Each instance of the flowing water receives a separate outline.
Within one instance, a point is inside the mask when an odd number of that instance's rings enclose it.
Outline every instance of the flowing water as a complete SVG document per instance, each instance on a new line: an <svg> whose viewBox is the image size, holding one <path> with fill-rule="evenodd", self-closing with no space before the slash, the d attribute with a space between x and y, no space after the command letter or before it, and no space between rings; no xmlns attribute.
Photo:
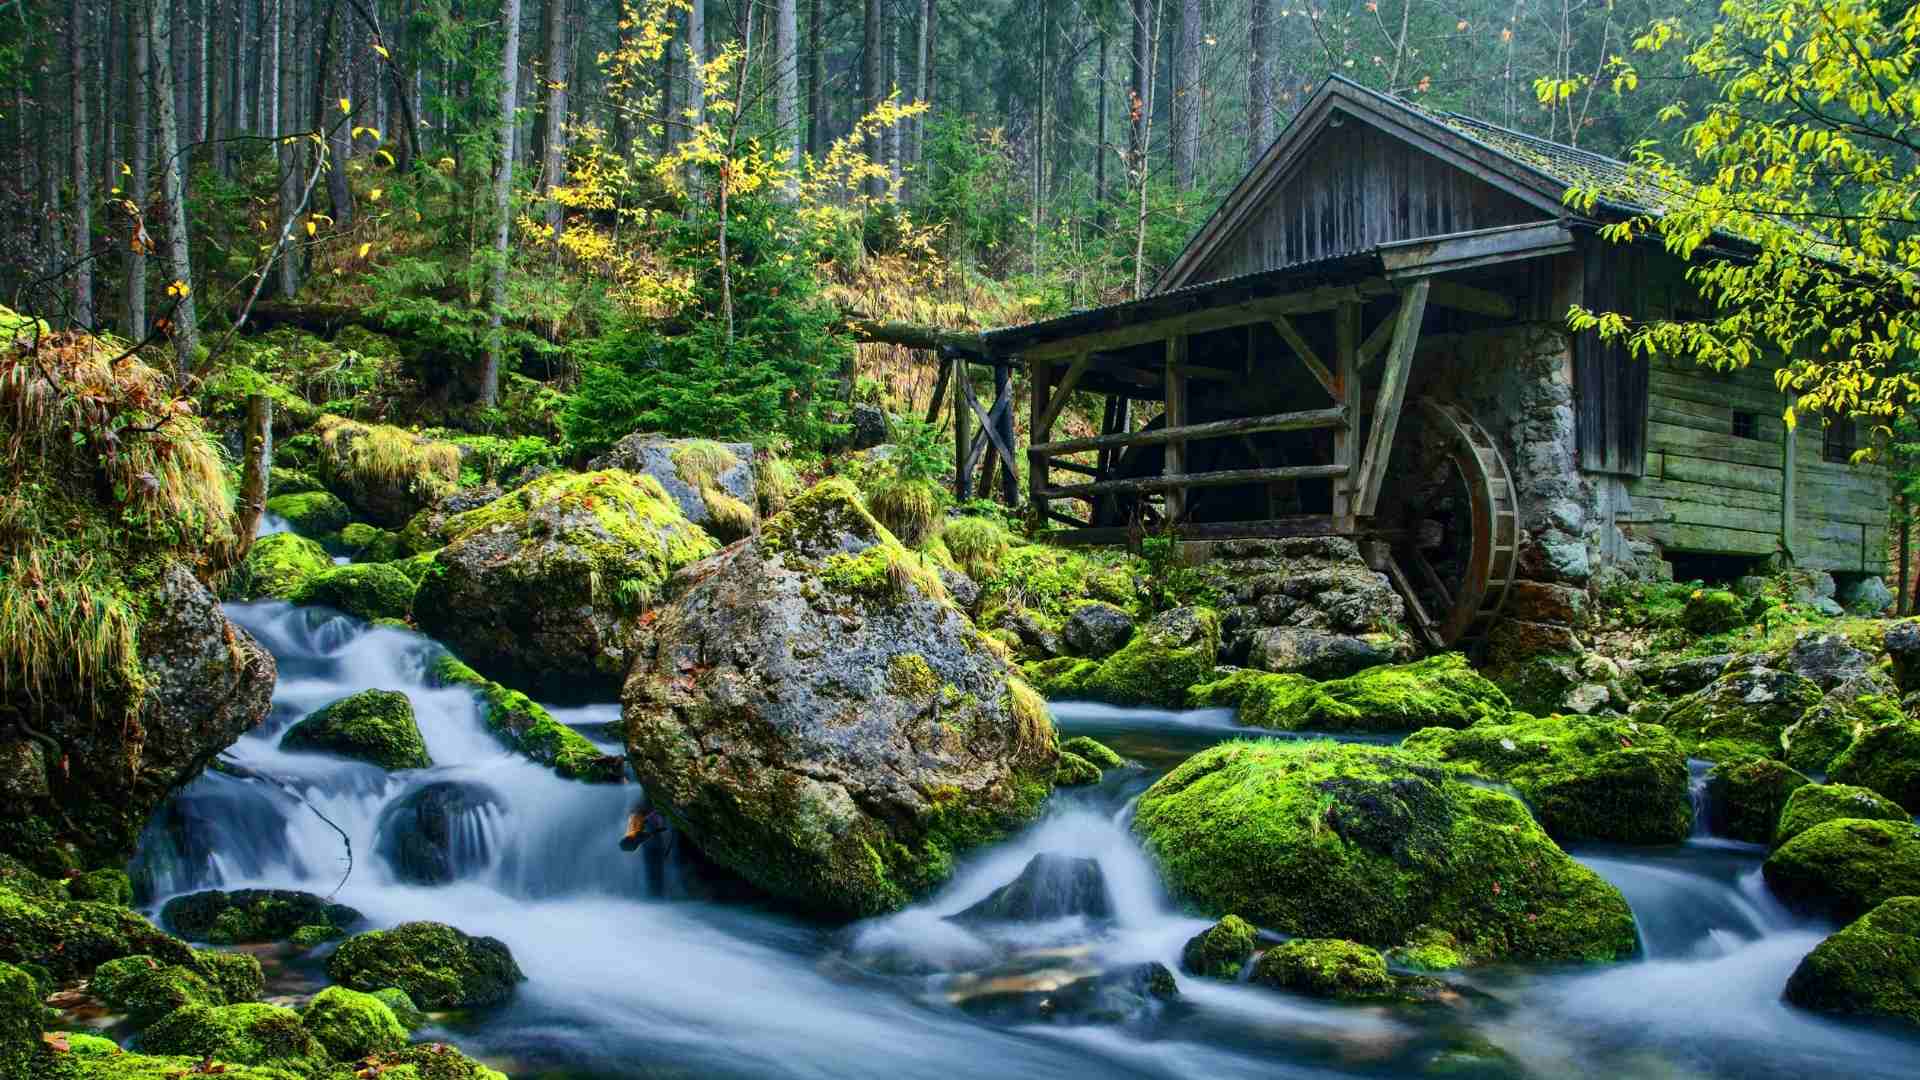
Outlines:
<svg viewBox="0 0 1920 1080"><path fill-rule="evenodd" d="M1920 1039L1799 1013L1778 1000L1793 965L1832 928L1789 915L1769 898L1758 876L1763 850L1704 837L1670 850L1584 849L1575 854L1622 889L1641 923L1644 958L1599 968L1472 971L1456 1004L1415 1008L1339 1007L1248 986L1181 978L1179 999L1106 1024L978 1009L997 992L1051 990L1076 978L1153 960L1175 969L1181 944L1207 924L1171 907L1124 823L1133 801L1153 779L1201 747L1245 732L1227 711L1172 712L1061 704L1054 711L1063 734L1093 734L1136 763L1090 788L1056 794L1044 818L1021 835L972 856L939 894L908 911L838 929L813 925L757 903L732 899L670 837L628 854L618 847L637 786L570 783L504 749L483 729L470 691L428 687L423 672L438 646L417 635L271 601L228 609L279 658L273 714L155 819L136 866L157 903L190 889L270 886L333 893L381 926L426 917L506 940L529 978L509 1005L482 1014L443 1016L437 1034L519 1077L1101 1077L1520 1076L1911 1077L1920 1074ZM290 723L333 699L367 688L402 690L410 696L435 766L396 774L322 755L279 751L276 742ZM1107 883L1111 915L984 929L947 919L988 895L1042 852L1096 859ZM432 783L462 792L447 859L454 881L435 886L404 883L382 851L402 800ZM554 713L606 747L618 748L617 706L589 704ZM291 958L279 982L318 984L320 960Z"/></svg>

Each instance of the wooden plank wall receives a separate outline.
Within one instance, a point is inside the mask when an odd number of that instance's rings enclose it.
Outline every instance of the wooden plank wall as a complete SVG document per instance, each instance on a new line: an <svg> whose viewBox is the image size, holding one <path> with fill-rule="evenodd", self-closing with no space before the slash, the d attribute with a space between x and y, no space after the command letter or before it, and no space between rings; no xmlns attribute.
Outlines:
<svg viewBox="0 0 1920 1080"><path fill-rule="evenodd" d="M1304 155L1297 171L1269 193L1238 235L1229 238L1190 280L1215 280L1316 259L1364 251L1379 243L1544 220L1540 211L1476 178L1349 115L1341 126L1323 131Z"/></svg>
<svg viewBox="0 0 1920 1080"><path fill-rule="evenodd" d="M1662 358L1650 362L1646 474L1627 483L1637 529L1673 551L1765 556L1778 550L1782 521L1784 399L1774 385L1772 370L1757 367L1722 374L1686 362ZM1827 463L1822 460L1822 434L1817 418L1804 418L1797 433L1795 563L1803 567L1853 573L1884 573L1887 541L1887 477L1883 467ZM1736 410L1754 415L1754 439L1734 437L1732 429Z"/></svg>

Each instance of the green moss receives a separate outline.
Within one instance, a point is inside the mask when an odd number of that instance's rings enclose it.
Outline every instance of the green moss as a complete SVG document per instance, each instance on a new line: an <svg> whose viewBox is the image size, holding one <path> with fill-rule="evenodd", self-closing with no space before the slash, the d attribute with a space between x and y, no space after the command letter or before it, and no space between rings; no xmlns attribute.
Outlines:
<svg viewBox="0 0 1920 1080"><path fill-rule="evenodd" d="M54 886L26 873L15 872L0 889L0 962L43 964L53 979L63 984L86 976L101 964L120 957L150 955L163 964L191 964L193 954L185 944L153 927L145 918L123 906L96 901L65 900Z"/></svg>
<svg viewBox="0 0 1920 1080"><path fill-rule="evenodd" d="M504 1075L468 1058L453 1047L436 1042L411 1046L403 1050L375 1056L368 1065L384 1080L508 1080Z"/></svg>
<svg viewBox="0 0 1920 1080"><path fill-rule="evenodd" d="M47 1053L37 1063L42 1072L31 1074L31 1080L181 1080L199 1075L216 1075L222 1080L315 1080L316 1075L306 1062L277 1061L267 1065L244 1065L229 1061L215 1061L211 1066L200 1056L166 1056L126 1053L110 1042L83 1035L70 1035L68 1054ZM328 1074L324 1080L337 1080L336 1075ZM390 1080L406 1079L389 1073Z"/></svg>
<svg viewBox="0 0 1920 1080"><path fill-rule="evenodd" d="M309 470L317 463L321 443L317 434L303 433L278 442L273 449L273 459L275 467L303 470Z"/></svg>
<svg viewBox="0 0 1920 1080"><path fill-rule="evenodd" d="M1724 590L1695 590L1687 599L1681 621L1689 631L1703 636L1725 633L1748 623L1747 602L1735 594Z"/></svg>
<svg viewBox="0 0 1920 1080"><path fill-rule="evenodd" d="M334 985L315 996L302 1013L301 1022L334 1060L355 1061L372 1054L397 1051L408 1045L408 1031L385 1002L375 996Z"/></svg>
<svg viewBox="0 0 1920 1080"><path fill-rule="evenodd" d="M1785 752L1785 760L1794 767L1806 772L1827 773L1835 761L1863 731L1885 724L1901 722L1905 718L1896 704L1876 695L1866 695L1850 701L1829 698L1808 710L1799 720L1783 730L1780 740Z"/></svg>
<svg viewBox="0 0 1920 1080"><path fill-rule="evenodd" d="M264 991L264 974L258 958L246 952L232 952L209 949L195 949L194 954L194 968L220 992L226 1003L242 1003L258 1000Z"/></svg>
<svg viewBox="0 0 1920 1080"><path fill-rule="evenodd" d="M1432 972L1449 970L1463 966L1467 962L1459 950L1459 942L1451 933L1431 928L1423 928L1414 932L1405 943L1387 951L1385 955L1390 964L1419 972Z"/></svg>
<svg viewBox="0 0 1920 1080"><path fill-rule="evenodd" d="M1063 741L1060 747L1062 753L1073 753L1102 770L1125 766L1125 759L1106 745L1088 736L1079 736Z"/></svg>
<svg viewBox="0 0 1920 1080"><path fill-rule="evenodd" d="M299 1015L290 1009L266 1004L251 1003L219 1006L188 1004L172 1012L144 1031L139 1045L144 1052L163 1055L186 1055L248 1065L280 1064L296 1070L324 1068L326 1054L301 1023Z"/></svg>
<svg viewBox="0 0 1920 1080"><path fill-rule="evenodd" d="M386 1004L398 1021L411 1031L426 1025L427 1018L415 1005L406 992L396 987L389 987L373 992L372 996Z"/></svg>
<svg viewBox="0 0 1920 1080"><path fill-rule="evenodd" d="M1836 782L1869 788L1901 805L1911 813L1920 814L1920 723L1904 720L1879 724L1861 731L1855 741L1831 763L1830 778Z"/></svg>
<svg viewBox="0 0 1920 1080"><path fill-rule="evenodd" d="M1220 631L1218 614L1207 608L1182 608L1163 613L1118 651L1099 661L1064 658L1027 665L1025 670L1030 680L1051 699L1082 698L1117 704L1180 708L1187 700L1188 688L1212 675L1217 659Z"/></svg>
<svg viewBox="0 0 1920 1080"><path fill-rule="evenodd" d="M947 601L949 596L931 561L891 541L883 540L855 553L838 553L828 556L819 568L818 581L835 592L857 598L870 604L892 604L914 595L937 601Z"/></svg>
<svg viewBox="0 0 1920 1080"><path fill-rule="evenodd" d="M0 1075L24 1077L28 1075L26 1063L39 1052L46 1013L39 990L33 977L18 967L0 961Z"/></svg>
<svg viewBox="0 0 1920 1080"><path fill-rule="evenodd" d="M67 893L72 899L96 901L121 906L131 906L134 901L133 888L128 875L122 870L114 868L105 868L86 872L67 880Z"/></svg>
<svg viewBox="0 0 1920 1080"><path fill-rule="evenodd" d="M264 598L290 599L307 579L333 568L334 564L320 544L296 533L284 532L261 537L254 543L242 565L229 580L227 594L234 599L251 600Z"/></svg>
<svg viewBox="0 0 1920 1080"><path fill-rule="evenodd" d="M867 502L875 518L902 543L909 547L917 547L932 535L939 522L944 492L932 482L920 480L892 479L878 488Z"/></svg>
<svg viewBox="0 0 1920 1080"><path fill-rule="evenodd" d="M403 692L371 689L336 700L299 721L284 733L281 748L328 752L374 764L389 770L431 767L432 762L416 722L409 697Z"/></svg>
<svg viewBox="0 0 1920 1080"><path fill-rule="evenodd" d="M1905 809L1867 788L1841 784L1809 784L1793 789L1781 811L1771 842L1776 845L1784 844L1817 825L1842 818L1904 822L1912 819Z"/></svg>
<svg viewBox="0 0 1920 1080"><path fill-rule="evenodd" d="M1763 758L1718 763L1707 776L1712 830L1717 834L1752 843L1771 843L1783 808L1794 791L1809 782L1806 777L1782 762Z"/></svg>
<svg viewBox="0 0 1920 1080"><path fill-rule="evenodd" d="M1102 775L1100 768L1084 758L1069 751L1061 750L1053 783L1057 786L1083 786L1098 783Z"/></svg>
<svg viewBox="0 0 1920 1080"><path fill-rule="evenodd" d="M170 899L161 912L163 923L187 938L223 945L284 941L301 927L324 924L346 929L362 918L357 911L313 894L288 890L244 889L227 892L213 889Z"/></svg>
<svg viewBox="0 0 1920 1080"><path fill-rule="evenodd" d="M978 582L991 579L999 573L1002 562L1013 548L1012 536L1000 524L986 517L968 515L950 519L940 531L940 540L959 569Z"/></svg>
<svg viewBox="0 0 1920 1080"><path fill-rule="evenodd" d="M1252 959L1256 944L1256 932L1253 926L1236 915L1228 914L1213 926L1190 939L1182 949L1182 970L1197 976L1232 980L1238 977L1246 963Z"/></svg>
<svg viewBox="0 0 1920 1080"><path fill-rule="evenodd" d="M1337 939L1294 939L1270 948L1259 957L1252 975L1253 981L1276 989L1336 1000L1370 1000L1393 996L1396 988L1394 977L1388 972L1384 958L1374 949L1355 942Z"/></svg>
<svg viewBox="0 0 1920 1080"><path fill-rule="evenodd" d="M690 439L679 444L670 455L680 480L699 492L714 487L721 476L739 465L739 458L724 444L704 439Z"/></svg>
<svg viewBox="0 0 1920 1080"><path fill-rule="evenodd" d="M1797 906L1823 912L1840 919L1854 919L1894 896L1920 895L1920 827L1910 822L1841 818L1814 825L1774 850L1762 867L1766 882L1777 895Z"/></svg>
<svg viewBox="0 0 1920 1080"><path fill-rule="evenodd" d="M1342 679L1319 683L1300 675L1280 675L1242 670L1215 681L1195 685L1188 700L1195 707L1236 706L1243 724L1285 730L1390 732L1433 727L1464 728L1479 722L1500 722L1510 713L1509 701L1499 688L1473 670L1459 654L1445 654L1410 664L1378 666Z"/></svg>
<svg viewBox="0 0 1920 1080"><path fill-rule="evenodd" d="M302 535L327 543L337 540L338 534L352 519L351 511L339 498L325 491L311 491L270 497L266 503L266 510L287 520L291 527Z"/></svg>
<svg viewBox="0 0 1920 1080"><path fill-rule="evenodd" d="M410 554L398 533L355 521L340 530L340 543L345 552L357 560L372 563L387 562L402 559Z"/></svg>
<svg viewBox="0 0 1920 1080"><path fill-rule="evenodd" d="M1516 712L1508 722L1483 721L1465 729L1431 728L1412 733L1401 745L1408 752L1464 768L1476 774L1512 785L1530 804L1543 827L1558 841L1601 840L1643 844L1678 843L1690 834L1693 819L1689 773L1684 752L1664 727L1621 719L1554 716L1538 719Z"/></svg>
<svg viewBox="0 0 1920 1080"><path fill-rule="evenodd" d="M484 709L483 719L487 727L503 743L568 778L597 782L621 782L624 778L624 761L617 755L607 755L584 736L554 719L547 711L524 694L487 679L451 655L443 655L430 664L430 674L440 686L467 686L479 692Z"/></svg>
<svg viewBox="0 0 1920 1080"><path fill-rule="evenodd" d="M578 549L605 582L640 578L651 593L658 594L672 572L719 550L712 537L688 523L677 505L655 478L615 469L584 473L552 472L476 509L455 516L446 522L441 533L451 542L485 530L508 528L519 534L524 547L546 546L556 542ZM550 535L543 531L561 519L585 520L591 525L578 535Z"/></svg>
<svg viewBox="0 0 1920 1080"><path fill-rule="evenodd" d="M296 604L328 606L367 620L383 618L405 619L411 611L416 589L415 582L393 564L376 563L372 564L353 564L331 567L303 581L290 597Z"/></svg>
<svg viewBox="0 0 1920 1080"><path fill-rule="evenodd" d="M345 931L329 924L311 924L297 928L288 939L290 943L301 949L312 949L333 940L337 940L345 936Z"/></svg>
<svg viewBox="0 0 1920 1080"><path fill-rule="evenodd" d="M1709 686L1676 701L1660 719L1667 728L1699 754L1713 760L1739 748L1743 756L1757 750L1760 757L1779 755L1782 733L1820 703L1824 695L1815 683L1790 672L1756 668L1726 673Z"/></svg>
<svg viewBox="0 0 1920 1080"><path fill-rule="evenodd" d="M349 988L369 992L396 986L420 1006L429 1009L496 1004L507 999L524 976L505 945L495 939L470 936L442 923L409 921L390 930L365 932L344 941L327 962L328 975Z"/></svg>
<svg viewBox="0 0 1920 1080"><path fill-rule="evenodd" d="M893 694L911 699L931 699L940 692L942 682L923 656L917 653L898 653L888 661L888 688Z"/></svg>
<svg viewBox="0 0 1920 1080"><path fill-rule="evenodd" d="M1896 1019L1920 1026L1920 896L1889 899L1821 943L1801 961L1786 985L1785 1000L1801 1007L1827 1013Z"/></svg>
<svg viewBox="0 0 1920 1080"><path fill-rule="evenodd" d="M186 1005L223 1005L227 999L219 988L197 971L178 965L162 965L149 956L134 956L115 960L99 966L89 983L89 992L116 1012L125 1013L137 1025L146 1025Z"/></svg>
<svg viewBox="0 0 1920 1080"><path fill-rule="evenodd" d="M308 473L299 469L275 467L269 470L269 496L325 491L325 486Z"/></svg>
<svg viewBox="0 0 1920 1080"><path fill-rule="evenodd" d="M1231 741L1199 753L1154 785L1140 799L1133 824L1176 896L1204 912L1237 912L1259 925L1294 935L1347 937L1377 947L1397 946L1423 927L1452 933L1471 960L1612 960L1631 954L1637 947L1632 915L1617 890L1557 848L1516 799L1457 780L1443 768L1394 749L1315 741Z"/></svg>
<svg viewBox="0 0 1920 1080"><path fill-rule="evenodd" d="M1142 614L1143 597L1138 578L1145 572L1144 564L1124 551L1111 549L1079 550L1036 544L1014 544L998 559L995 572L984 576L971 575L981 587L983 609L998 607L1023 607L1051 621L1064 620L1076 603L1087 599L1104 600L1135 616Z"/></svg>

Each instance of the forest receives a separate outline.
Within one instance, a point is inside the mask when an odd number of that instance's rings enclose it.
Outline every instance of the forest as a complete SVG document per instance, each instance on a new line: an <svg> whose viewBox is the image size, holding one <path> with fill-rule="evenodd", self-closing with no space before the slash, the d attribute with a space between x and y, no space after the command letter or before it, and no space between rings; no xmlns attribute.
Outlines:
<svg viewBox="0 0 1920 1080"><path fill-rule="evenodd" d="M1920 1071L1920 593L1911 540L1920 459L1920 8L1875 0L259 0L0 0L0 1080L623 1080L630 1077L1387 1076L1911 1077Z"/></svg>

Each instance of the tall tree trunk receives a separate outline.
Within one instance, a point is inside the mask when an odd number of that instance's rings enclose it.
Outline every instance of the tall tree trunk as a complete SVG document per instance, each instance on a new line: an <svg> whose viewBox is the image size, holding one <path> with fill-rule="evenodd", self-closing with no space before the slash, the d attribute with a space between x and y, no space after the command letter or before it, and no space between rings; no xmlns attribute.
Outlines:
<svg viewBox="0 0 1920 1080"><path fill-rule="evenodd" d="M1182 0L1177 53L1178 72L1172 100L1173 110L1171 117L1176 181L1182 190L1192 190L1200 145L1201 87L1201 43L1204 32L1202 0Z"/></svg>
<svg viewBox="0 0 1920 1080"><path fill-rule="evenodd" d="M1103 25L1098 31L1097 79L1096 88L1096 132L1094 161L1095 173L1095 227L1101 234L1107 230L1109 223L1106 163L1108 152L1108 89L1110 48L1108 30Z"/></svg>
<svg viewBox="0 0 1920 1080"><path fill-rule="evenodd" d="M822 0L808 0L808 68L807 91L808 104L807 153L816 159L824 155L827 142L827 120L824 93L826 56L823 36L825 15Z"/></svg>
<svg viewBox="0 0 1920 1080"><path fill-rule="evenodd" d="M96 107L100 130L94 146L94 175L103 188L118 186L113 182L118 172L115 151L120 145L120 114L115 104L124 100L125 63L126 55L124 43L117 38L126 30L123 0L108 0L99 24L100 36L94 47L94 59L100 95Z"/></svg>
<svg viewBox="0 0 1920 1080"><path fill-rule="evenodd" d="M354 219L354 208L346 168L350 155L350 123L343 123L335 113L342 99L354 106L350 98L351 84L346 57L350 31L338 11L340 0L329 0L325 22L320 32L318 63L315 69L311 122L327 132L328 156L327 184L334 226L340 229L350 228ZM326 92L329 86L336 92L330 99Z"/></svg>
<svg viewBox="0 0 1920 1080"><path fill-rule="evenodd" d="M568 61L568 16L569 0L546 0L543 35L545 39L543 70L547 90L538 141L541 166L538 188L542 196L550 196L554 188L564 183L565 126L568 112L569 85L572 75ZM561 222L561 208L557 202L549 201L546 210L546 223L557 238Z"/></svg>
<svg viewBox="0 0 1920 1080"><path fill-rule="evenodd" d="M231 103L224 96L224 76L227 66L227 54L231 47L228 41L225 26L232 0L206 0L207 69L205 75L208 97L206 138L210 140L209 155L215 174L224 178L229 176L228 146L222 140Z"/></svg>
<svg viewBox="0 0 1920 1080"><path fill-rule="evenodd" d="M891 96L900 86L899 66L900 55L899 40L899 12L889 4L887 15L887 47L886 56L887 72L882 96ZM886 133L886 150L891 179L897 191L902 174L901 147L904 124L897 122L888 126Z"/></svg>
<svg viewBox="0 0 1920 1080"><path fill-rule="evenodd" d="M507 287L507 265L514 166L519 59L521 0L504 0L505 43L503 49L500 88L500 111L497 159L493 182L493 216L494 220L493 257L489 295L489 334L487 354L480 380L479 403L489 408L496 402L503 355L502 329Z"/></svg>
<svg viewBox="0 0 1920 1080"><path fill-rule="evenodd" d="M267 40L261 67L261 102L265 118L260 128L270 136L279 134L281 129L281 55L284 32L284 8L287 0L262 0L263 4L269 5L262 21L262 32ZM284 162L286 156L283 151L280 156Z"/></svg>
<svg viewBox="0 0 1920 1080"><path fill-rule="evenodd" d="M705 98L704 67L707 57L707 33L704 0L691 0L686 22L687 26L686 54L688 65L685 82L687 95L687 123L696 128L704 123L706 115Z"/></svg>
<svg viewBox="0 0 1920 1080"><path fill-rule="evenodd" d="M1154 32L1154 0L1132 0L1132 48L1128 106L1130 119L1128 157L1130 169L1143 172L1148 147L1146 143L1147 119L1151 114L1154 66L1153 50Z"/></svg>
<svg viewBox="0 0 1920 1080"><path fill-rule="evenodd" d="M1271 18L1270 0L1250 0L1249 21L1249 160L1258 160L1274 138L1272 96L1272 65L1269 42Z"/></svg>
<svg viewBox="0 0 1920 1080"><path fill-rule="evenodd" d="M280 203L283 216L299 202L306 155L313 151L305 138L279 144L280 170ZM281 88L279 99L280 131L295 131L303 127L301 103L305 98L300 71L280 69ZM305 54L310 25L301 0L277 0L281 11L280 19L289 38L289 56L298 57ZM287 251L279 261L279 289L283 298L291 300L297 295L300 286L303 261L294 251Z"/></svg>
<svg viewBox="0 0 1920 1080"><path fill-rule="evenodd" d="M883 0L865 0L865 8L861 86L861 118L870 114L877 108L883 93L881 86L884 71ZM863 152L869 161L879 163L883 161L883 147L880 132L869 129L864 139ZM865 195L876 199L884 193L884 181L875 176L865 182Z"/></svg>
<svg viewBox="0 0 1920 1080"><path fill-rule="evenodd" d="M150 28L142 0L128 0L131 22L129 37L130 52L126 126L130 137L128 188L128 198L139 211L135 226L143 230L133 238L127 259L127 279L125 291L126 337L137 342L147 334L146 301L146 252L151 242L145 228L149 189L150 124L148 87L151 76L150 47Z"/></svg>
<svg viewBox="0 0 1920 1080"><path fill-rule="evenodd" d="M92 192L91 179L91 156L94 149L88 135L87 85L93 74L87 45L89 7L80 0L69 0L68 46L70 69L70 102L71 168L74 203L74 233L73 254L76 268L73 282L72 317L77 327L90 329L94 326L91 219Z"/></svg>
<svg viewBox="0 0 1920 1080"><path fill-rule="evenodd" d="M932 51L934 28L937 12L936 0L921 0L916 42L915 88L914 101L928 103L931 87L933 55ZM926 136L926 122L931 112L931 108L911 120L912 139L909 151L909 162L917 166L923 161Z"/></svg>
<svg viewBox="0 0 1920 1080"><path fill-rule="evenodd" d="M799 70L797 0L776 0L773 33L776 137L784 148L788 166L797 173L800 163L805 134L801 127L799 103Z"/></svg>
<svg viewBox="0 0 1920 1080"><path fill-rule="evenodd" d="M198 334L185 201L184 159L180 143L180 130L171 46L177 26L169 16L167 0L147 0L151 6L151 36L154 41L155 92L159 105L159 159L167 218L169 265L176 293L184 290L174 309L170 331L175 345L177 370L183 378L193 367L198 341Z"/></svg>

